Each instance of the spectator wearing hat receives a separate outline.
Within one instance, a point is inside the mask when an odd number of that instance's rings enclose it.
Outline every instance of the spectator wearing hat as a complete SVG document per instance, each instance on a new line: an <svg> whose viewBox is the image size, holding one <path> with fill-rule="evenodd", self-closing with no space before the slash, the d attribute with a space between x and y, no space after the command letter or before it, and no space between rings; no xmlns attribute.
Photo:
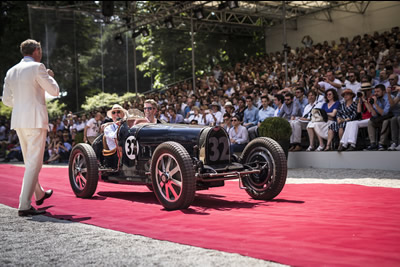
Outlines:
<svg viewBox="0 0 400 267"><path fill-rule="evenodd" d="M231 151L235 152L239 152L243 151L244 147L245 147L249 140L248 136L248 132L246 128L239 123L241 123L240 118L237 114L231 118L232 126L229 130L228 134L229 134L230 141L231 145Z"/></svg>
<svg viewBox="0 0 400 267"><path fill-rule="evenodd" d="M235 115L235 110L233 105L232 102L229 101L225 103L224 107L225 109L225 113L231 114L229 115L231 116Z"/></svg>
<svg viewBox="0 0 400 267"><path fill-rule="evenodd" d="M344 102L339 106L335 122L329 126L328 135L327 146L325 151L333 150L332 146L331 146L333 138L335 133L339 133L339 139L341 139L343 135L347 122L355 120L357 116L357 103L352 100L357 95L350 89L345 89L342 93L342 97L344 98ZM339 144L338 152L343 150L342 145Z"/></svg>
<svg viewBox="0 0 400 267"><path fill-rule="evenodd" d="M390 122L389 117L390 105L386 91L385 85L381 84L375 85L374 95L372 96L373 104L372 103L373 108L371 112L372 116L368 124L368 132L369 138L371 143L367 150L377 150L382 151L386 150L386 142L389 132L390 134L389 125ZM377 146L376 137L376 129L380 129L380 137Z"/></svg>
<svg viewBox="0 0 400 267"><path fill-rule="evenodd" d="M206 124L209 125L219 125L222 123L223 119L223 115L220 111L219 112L220 108L219 104L215 101L213 103L212 101L210 113L206 116Z"/></svg>
<svg viewBox="0 0 400 267"><path fill-rule="evenodd" d="M372 87L370 83L362 83L359 92L357 93L357 97L356 101L357 105L357 112L361 119L359 120L348 121L345 128L342 136L340 140L340 144L338 150L339 151L344 150L351 151L355 151L356 147L358 132L359 128L366 128L371 117L372 106L369 102L372 96Z"/></svg>
<svg viewBox="0 0 400 267"><path fill-rule="evenodd" d="M386 89L387 91L388 98L390 105L390 110L393 114L393 116L390 120L391 136L391 144L388 150L393 151L400 151L400 134L399 130L400 126L400 87L398 84L398 74L391 74L389 77L390 86Z"/></svg>
<svg viewBox="0 0 400 267"><path fill-rule="evenodd" d="M245 109L244 113L243 122L243 126L247 128L247 129L253 126L256 126L258 121L258 111L259 111L253 104L253 99L251 96L247 96L246 99L247 108Z"/></svg>

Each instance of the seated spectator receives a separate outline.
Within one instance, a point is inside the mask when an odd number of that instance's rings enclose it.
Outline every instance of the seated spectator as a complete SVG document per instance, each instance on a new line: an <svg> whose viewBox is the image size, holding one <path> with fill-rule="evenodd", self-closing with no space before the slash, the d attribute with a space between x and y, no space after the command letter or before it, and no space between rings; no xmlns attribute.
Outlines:
<svg viewBox="0 0 400 267"><path fill-rule="evenodd" d="M11 148L5 158L2 162L9 162L14 159L17 159L19 161L23 161L23 157L21 147L19 143L19 142Z"/></svg>
<svg viewBox="0 0 400 267"><path fill-rule="evenodd" d="M240 118L237 114L231 118L232 123L232 127L230 128L228 133L229 135L231 145L230 146L232 152L241 152L249 141L248 136L248 132L246 128L240 124Z"/></svg>
<svg viewBox="0 0 400 267"><path fill-rule="evenodd" d="M290 120L294 120L297 118L302 116L300 103L298 102L293 101L294 97L292 93L286 93L285 97L284 98L285 103L284 103L278 116L287 119L288 121Z"/></svg>
<svg viewBox="0 0 400 267"><path fill-rule="evenodd" d="M344 130L343 136L341 138L339 147L338 151L342 150L353 151L356 149L357 137L359 128L366 128L371 117L372 105L370 104L370 100L372 96L372 88L370 83L362 83L361 88L358 93L357 100L356 99L357 107L357 112L361 119L359 120L348 121Z"/></svg>
<svg viewBox="0 0 400 267"><path fill-rule="evenodd" d="M231 114L229 115L231 116L235 115L235 110L233 104L229 101L225 103L224 107L225 109L225 113L223 114L227 113Z"/></svg>
<svg viewBox="0 0 400 267"><path fill-rule="evenodd" d="M230 114L229 113L225 113L223 116L223 122L220 126L226 130L228 132L230 131L228 130L232 127L231 118L232 118Z"/></svg>
<svg viewBox="0 0 400 267"><path fill-rule="evenodd" d="M379 84L375 86L374 95L372 96L373 102L373 108L371 112L372 116L368 124L368 132L369 138L371 143L367 150L377 150L382 151L386 150L386 143L387 137L390 132L389 127L390 119L393 116L389 113L390 109L390 104L388 100L388 96L386 93L386 89L383 84ZM379 141L377 146L376 133L376 129L380 129L380 136Z"/></svg>
<svg viewBox="0 0 400 267"><path fill-rule="evenodd" d="M333 71L329 71L326 73L326 77L320 79L316 79L315 82L314 86L323 93L325 93L327 90L332 89L337 90L335 91L341 90L342 86L342 82L338 79L335 78Z"/></svg>
<svg viewBox="0 0 400 267"><path fill-rule="evenodd" d="M281 94L275 94L274 97L274 109L275 107L274 117L278 117L281 111L284 101L284 96Z"/></svg>
<svg viewBox="0 0 400 267"><path fill-rule="evenodd" d="M194 120L197 121L197 124L203 123L202 122L201 120L202 116L200 113L200 108L196 106L192 106L192 110L187 114L187 118L184 119L185 124L186 123L190 123ZM200 124L203 125L205 124Z"/></svg>
<svg viewBox="0 0 400 267"><path fill-rule="evenodd" d="M361 83L358 82L357 79L355 71L349 71L348 74L348 80L345 81L345 84L346 88L351 89L356 95L358 91L359 91L361 87Z"/></svg>
<svg viewBox="0 0 400 267"><path fill-rule="evenodd" d="M164 105L162 105L159 112L158 119L161 121L169 122L169 115L167 107Z"/></svg>
<svg viewBox="0 0 400 267"><path fill-rule="evenodd" d="M316 151L322 151L325 149L324 140L328 139L328 131L329 127L336 119L336 114L340 104L336 90L332 89L328 89L326 92L325 103L323 104L321 109L325 110L327 114L328 118L328 122L310 122L307 126L307 131L309 135L310 141L310 145L314 143L314 139L315 135L318 137L319 145Z"/></svg>
<svg viewBox="0 0 400 267"><path fill-rule="evenodd" d="M391 74L389 77L390 86L387 89L388 100L390 104L390 110L393 114L393 116L390 120L391 136L391 144L388 150L393 151L400 151L400 130L399 132L400 126L400 85L398 85L398 74Z"/></svg>
<svg viewBox="0 0 400 267"><path fill-rule="evenodd" d="M329 126L328 135L327 145L325 151L333 150L332 143L333 138L335 133L338 133L340 140L342 137L347 123L356 119L357 115L357 103L352 100L355 96L354 92L350 89L346 89L342 91L342 96L345 102L340 105L337 114L335 122ZM343 147L340 143L339 146L338 151L342 151Z"/></svg>
<svg viewBox="0 0 400 267"><path fill-rule="evenodd" d="M302 116L294 120L290 120L289 122L292 128L292 133L290 137L290 142L292 146L289 150L290 151L300 151L302 150L301 143L301 136L302 130L306 129L307 125L311 120L311 112L314 107L316 107L317 103L316 100L317 94L315 91L309 91L307 95L308 101L308 103L304 109ZM310 141L310 145L307 149L307 151L311 151L314 150L313 144L314 143Z"/></svg>
<svg viewBox="0 0 400 267"><path fill-rule="evenodd" d="M246 109L246 102L243 98L239 98L237 101L238 103L238 107L235 111L235 115L239 115L241 121L243 121L244 117L244 113Z"/></svg>
<svg viewBox="0 0 400 267"><path fill-rule="evenodd" d="M47 164L58 160L59 161L64 161L69 159L69 155L72 149L72 147L70 143L67 143L66 136L64 136L61 141L57 136L55 140L55 144L52 150L52 152L50 158L46 161L43 163Z"/></svg>
<svg viewBox="0 0 400 267"><path fill-rule="evenodd" d="M273 117L275 113L275 109L270 106L270 100L268 96L266 95L265 95L261 97L261 101L262 105L260 110L258 112L258 120L257 125L252 127L248 129L249 137L250 140L252 140L257 137L259 136L258 129L258 128L265 119L269 117Z"/></svg>
<svg viewBox="0 0 400 267"><path fill-rule="evenodd" d="M175 123L177 124L184 123L184 119L182 115L181 114L177 114L175 108L174 109L171 105L168 109L169 114L170 118L169 123Z"/></svg>
<svg viewBox="0 0 400 267"><path fill-rule="evenodd" d="M220 107L218 103L214 101L211 105L211 109L207 115L206 118L206 125L212 125L210 126L220 125L222 122L223 118L223 114L219 111Z"/></svg>
<svg viewBox="0 0 400 267"><path fill-rule="evenodd" d="M247 128L247 129L253 126L256 126L258 121L258 111L259 111L253 104L253 99L251 96L247 96L246 99L247 108L244 111L243 126Z"/></svg>
<svg viewBox="0 0 400 267"><path fill-rule="evenodd" d="M303 113L305 107L308 103L308 100L306 96L305 98L305 92L304 88L298 87L300 88L296 88L295 93L295 97L294 101L299 103L299 104L301 108L301 113Z"/></svg>

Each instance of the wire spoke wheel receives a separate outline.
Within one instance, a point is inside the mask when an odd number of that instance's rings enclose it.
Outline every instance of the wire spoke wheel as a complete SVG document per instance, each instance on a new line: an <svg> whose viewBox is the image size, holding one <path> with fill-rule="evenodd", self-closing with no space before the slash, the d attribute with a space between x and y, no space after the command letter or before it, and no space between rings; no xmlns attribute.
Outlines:
<svg viewBox="0 0 400 267"><path fill-rule="evenodd" d="M84 198L88 198L92 196L96 190L99 176L96 156L91 146L87 144L79 144L74 147L71 153L69 161L69 176L71 187L76 195L76 196Z"/></svg>
<svg viewBox="0 0 400 267"><path fill-rule="evenodd" d="M261 137L250 142L245 148L242 154L242 163L248 165L254 169L260 170L260 173L248 175L249 176L243 178L243 183L246 188L246 192L254 199L261 199L268 200L272 199L278 195L285 185L287 174L287 161L283 150L277 142L269 138Z"/></svg>
<svg viewBox="0 0 400 267"><path fill-rule="evenodd" d="M189 154L183 146L175 142L165 142L157 147L153 155L151 165L152 185L155 194L160 203L168 210L184 209L190 206L194 199L195 193L195 176L192 161Z"/></svg>

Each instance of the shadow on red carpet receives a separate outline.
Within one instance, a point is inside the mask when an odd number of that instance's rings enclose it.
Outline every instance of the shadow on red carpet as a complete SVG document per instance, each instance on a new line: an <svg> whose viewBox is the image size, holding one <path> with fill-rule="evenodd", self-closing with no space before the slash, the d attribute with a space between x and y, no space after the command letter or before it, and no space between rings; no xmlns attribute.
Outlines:
<svg viewBox="0 0 400 267"><path fill-rule="evenodd" d="M95 196L91 199L77 199L70 188L67 168L43 168L40 174L40 182L45 189L53 188L54 194L41 208L47 210L47 215L55 218L90 224L110 229L184 244L230 252L285 264L300 266L394 266L400 264L400 189L361 186L357 185L299 184L288 184L277 198L272 201L253 200L234 182L227 182L225 186L204 191L199 191L193 204L189 209L178 211L166 211L146 187L100 183ZM1 188L0 203L17 208L24 168L10 165L0 165L0 184Z"/></svg>

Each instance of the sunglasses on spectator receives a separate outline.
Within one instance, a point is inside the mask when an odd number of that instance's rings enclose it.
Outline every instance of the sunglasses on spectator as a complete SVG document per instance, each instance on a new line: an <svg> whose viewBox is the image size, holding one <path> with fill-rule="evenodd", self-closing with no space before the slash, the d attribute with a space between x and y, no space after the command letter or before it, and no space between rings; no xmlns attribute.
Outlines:
<svg viewBox="0 0 400 267"><path fill-rule="evenodd" d="M112 111L112 114L120 114L121 111L117 110L118 111Z"/></svg>
<svg viewBox="0 0 400 267"><path fill-rule="evenodd" d="M236 119L231 119L232 122L237 121L239 120Z"/></svg>
<svg viewBox="0 0 400 267"><path fill-rule="evenodd" d="M285 99L285 101L291 101L291 99Z"/></svg>
<svg viewBox="0 0 400 267"><path fill-rule="evenodd" d="M152 110L154 108L152 107L144 107L144 110Z"/></svg>

